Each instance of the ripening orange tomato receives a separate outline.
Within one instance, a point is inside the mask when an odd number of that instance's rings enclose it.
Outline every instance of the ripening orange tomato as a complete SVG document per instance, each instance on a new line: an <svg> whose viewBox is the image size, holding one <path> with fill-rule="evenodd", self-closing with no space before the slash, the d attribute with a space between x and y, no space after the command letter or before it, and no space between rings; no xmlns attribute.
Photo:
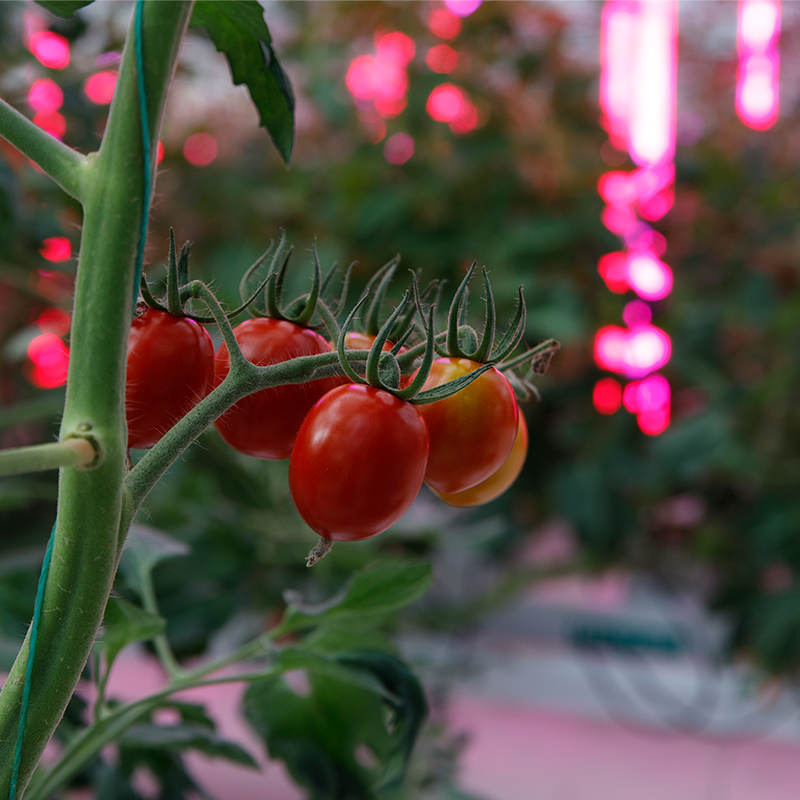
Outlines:
<svg viewBox="0 0 800 800"><path fill-rule="evenodd" d="M471 507L485 504L495 499L505 492L514 482L522 470L527 453L529 437L524 415L520 413L518 419L518 425L516 438L510 454L500 468L483 481L468 489L450 494L435 492L444 502L457 507Z"/></svg>

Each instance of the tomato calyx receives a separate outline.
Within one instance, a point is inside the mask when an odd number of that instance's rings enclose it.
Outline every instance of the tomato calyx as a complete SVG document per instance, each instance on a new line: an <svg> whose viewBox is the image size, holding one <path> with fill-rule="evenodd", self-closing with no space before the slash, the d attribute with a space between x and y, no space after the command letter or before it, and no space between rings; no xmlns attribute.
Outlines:
<svg viewBox="0 0 800 800"><path fill-rule="evenodd" d="M176 250L174 231L170 226L169 233L169 247L165 295L160 299L155 297L143 273L140 280L141 304L142 308L141 314L137 304L137 315L141 316L148 308L168 313L177 317L185 317L203 324L218 322L214 316L203 316L186 310L186 302L197 296L194 287L195 281L191 281L189 275L189 256L192 242L185 241L177 254ZM251 305L264 287L266 280L264 280L254 293L237 308L226 313L227 320L233 319Z"/></svg>

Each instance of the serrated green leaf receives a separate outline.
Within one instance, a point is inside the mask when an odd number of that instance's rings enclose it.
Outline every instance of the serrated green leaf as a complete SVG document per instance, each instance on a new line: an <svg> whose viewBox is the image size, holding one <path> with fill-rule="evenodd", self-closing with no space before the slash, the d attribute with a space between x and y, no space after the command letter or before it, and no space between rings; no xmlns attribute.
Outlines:
<svg viewBox="0 0 800 800"><path fill-rule="evenodd" d="M329 800L370 800L384 796L384 789L402 778L408 754L425 713L425 702L419 685L407 666L392 656L374 651L356 651L328 660L295 650L287 660L287 665L303 665L311 692L299 694L283 678L273 677L253 683L246 692L243 703L245 718L263 740L271 756L283 760L294 779L308 788L311 797Z"/></svg>
<svg viewBox="0 0 800 800"><path fill-rule="evenodd" d="M284 619L278 629L283 632L322 625L330 621L356 617L385 615L417 599L427 590L431 579L431 566L424 562L403 562L394 561L382 563L368 567L353 576L342 594L323 604L314 606L305 604L294 592L284 594L288 606Z"/></svg>
<svg viewBox="0 0 800 800"><path fill-rule="evenodd" d="M260 123L269 133L275 145L286 163L290 161L294 136L294 96L289 82L273 50L269 31L263 17L263 8L254 0L198 0L192 14L191 25L203 28L211 38L217 50L223 53L228 61L234 84L245 84L259 114Z"/></svg>
<svg viewBox="0 0 800 800"><path fill-rule="evenodd" d="M108 602L103 622L103 627L101 637L98 643L104 649L109 669L119 652L126 646L135 642L151 639L159 634L164 630L165 622L163 618L120 598L111 597Z"/></svg>
<svg viewBox="0 0 800 800"><path fill-rule="evenodd" d="M69 18L79 9L91 4L95 0L36 0L37 4L54 14L63 18Z"/></svg>
<svg viewBox="0 0 800 800"><path fill-rule="evenodd" d="M120 571L133 587L140 591L147 580L149 574L156 565L164 559L187 554L189 550L188 545L172 538L157 530L140 525L133 525L128 535L120 562Z"/></svg>
<svg viewBox="0 0 800 800"><path fill-rule="evenodd" d="M225 758L230 761L257 769L258 765L250 753L237 743L221 738L204 726L183 724L165 726L146 723L133 726L126 731L120 739L120 745L139 748L158 748L166 750L195 750L213 757Z"/></svg>

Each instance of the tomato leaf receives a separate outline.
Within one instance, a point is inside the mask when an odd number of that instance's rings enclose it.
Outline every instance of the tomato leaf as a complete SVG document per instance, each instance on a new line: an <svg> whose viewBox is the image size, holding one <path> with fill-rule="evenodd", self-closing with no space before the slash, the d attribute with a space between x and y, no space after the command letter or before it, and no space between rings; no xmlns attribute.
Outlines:
<svg viewBox="0 0 800 800"><path fill-rule="evenodd" d="M271 757L283 760L295 780L308 788L310 796L346 800L364 800L387 796L382 791L402 775L415 738L426 712L425 700L418 682L406 665L388 654L366 650L356 651L326 660L293 653L287 663L302 664L309 690L295 691L285 677L271 677L252 684L245 693L243 704L245 718L264 742Z"/></svg>
<svg viewBox="0 0 800 800"><path fill-rule="evenodd" d="M148 575L157 564L165 559L177 556L186 555L189 551L189 547L184 543L176 540L157 530L144 526L134 524L131 528L123 552L120 563L120 570L129 583L139 591L148 579Z"/></svg>
<svg viewBox="0 0 800 800"><path fill-rule="evenodd" d="M64 18L69 18L79 9L91 4L95 0L36 0L37 4L41 6L55 15Z"/></svg>
<svg viewBox="0 0 800 800"><path fill-rule="evenodd" d="M108 602L103 622L102 634L98 643L105 651L109 669L119 652L126 646L135 642L151 639L161 633L165 627L165 619L120 598L111 597Z"/></svg>
<svg viewBox="0 0 800 800"><path fill-rule="evenodd" d="M423 690L418 680L405 663L389 653L368 649L341 654L338 658L339 663L355 671L369 675L383 686L383 697L395 698L388 702L390 713L390 726L396 740L396 750L385 767L381 788L385 790L401 783L418 734L427 715L427 704Z"/></svg>
<svg viewBox="0 0 800 800"><path fill-rule="evenodd" d="M166 750L195 750L212 757L217 757L253 768L258 768L258 764L249 752L237 743L225 740L203 726L190 724L160 725L145 723L130 727L120 738L120 744L127 747L148 748L158 748Z"/></svg>
<svg viewBox="0 0 800 800"><path fill-rule="evenodd" d="M288 79L273 50L271 37L263 16L263 10L256 0L199 0L194 6L190 25L204 28L218 51L223 53L228 61L234 84L245 84L260 117L260 123L269 133L284 161L288 164L292 151L294 135L294 96Z"/></svg>
<svg viewBox="0 0 800 800"><path fill-rule="evenodd" d="M279 629L282 633L302 628L319 626L334 620L338 621L350 618L360 618L366 615L378 616L387 614L414 601L427 590L431 579L431 569L429 564L422 562L404 561L394 561L377 564L360 571L353 576L342 594L325 603L318 605L306 605L296 592L283 593L288 607Z"/></svg>

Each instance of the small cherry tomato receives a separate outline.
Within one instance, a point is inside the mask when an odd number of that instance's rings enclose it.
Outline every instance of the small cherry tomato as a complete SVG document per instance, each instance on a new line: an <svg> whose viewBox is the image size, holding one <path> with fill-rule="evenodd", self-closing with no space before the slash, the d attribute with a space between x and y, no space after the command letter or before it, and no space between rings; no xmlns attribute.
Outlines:
<svg viewBox="0 0 800 800"><path fill-rule="evenodd" d="M322 537L335 541L359 540L378 534L394 524L410 507L422 487L428 455L428 433L424 422L414 406L385 391L367 385L350 384L336 388L325 395L311 410L301 426L290 458L289 473L290 488L297 509L308 525Z"/></svg>
<svg viewBox="0 0 800 800"><path fill-rule="evenodd" d="M430 438L430 455L425 482L439 493L450 494L463 491L481 482L498 470L509 455L517 433L518 408L512 388L503 374L492 367L465 388L442 400L417 406L428 427ZM480 367L479 363L464 358L438 358L433 364L424 388L429 389L472 372Z"/></svg>
<svg viewBox="0 0 800 800"><path fill-rule="evenodd" d="M524 415L520 413L518 417L517 435L509 455L499 469L481 482L472 487L462 491L450 494L435 492L444 502L457 507L471 507L485 504L498 497L506 491L515 481L523 467L528 447L528 431Z"/></svg>
<svg viewBox="0 0 800 800"><path fill-rule="evenodd" d="M190 318L176 316L154 309L149 309L133 320L129 334L127 357L125 403L129 448L150 448L170 428L213 388L214 376L214 350L212 340L203 326Z"/></svg>
<svg viewBox="0 0 800 800"><path fill-rule="evenodd" d="M256 457L274 460L288 458L298 430L305 416L317 400L341 381L337 378L324 378L300 384L290 384L264 389L242 398L217 419L215 424L223 438L238 451ZM330 351L329 343L316 332L287 321L261 317L247 320L234 327L234 333L245 358L257 365L273 364L296 357L322 353ZM216 354L215 367L215 382L219 385L228 373L231 363L227 347L223 342Z"/></svg>

